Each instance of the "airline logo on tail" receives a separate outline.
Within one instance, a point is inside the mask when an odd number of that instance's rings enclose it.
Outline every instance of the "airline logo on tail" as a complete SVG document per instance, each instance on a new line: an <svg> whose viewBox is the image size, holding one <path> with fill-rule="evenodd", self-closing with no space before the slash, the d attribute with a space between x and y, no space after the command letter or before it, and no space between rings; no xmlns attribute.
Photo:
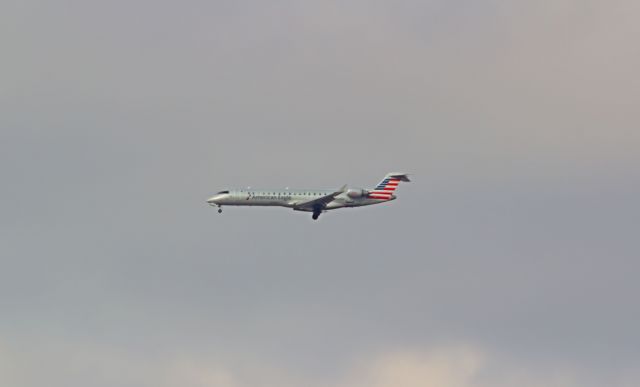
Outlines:
<svg viewBox="0 0 640 387"><path fill-rule="evenodd" d="M376 186L374 190L370 191L368 197L374 199L389 200L393 194L400 182L401 181L410 181L406 174L389 174Z"/></svg>

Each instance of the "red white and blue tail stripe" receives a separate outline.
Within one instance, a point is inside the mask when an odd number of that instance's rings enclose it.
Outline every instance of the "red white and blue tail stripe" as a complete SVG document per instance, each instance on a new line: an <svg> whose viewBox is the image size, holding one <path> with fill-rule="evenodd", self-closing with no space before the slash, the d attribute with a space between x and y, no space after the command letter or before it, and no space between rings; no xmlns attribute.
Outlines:
<svg viewBox="0 0 640 387"><path fill-rule="evenodd" d="M394 192L401 181L410 181L406 174L388 174L374 189L369 192L368 197L372 199L390 200Z"/></svg>

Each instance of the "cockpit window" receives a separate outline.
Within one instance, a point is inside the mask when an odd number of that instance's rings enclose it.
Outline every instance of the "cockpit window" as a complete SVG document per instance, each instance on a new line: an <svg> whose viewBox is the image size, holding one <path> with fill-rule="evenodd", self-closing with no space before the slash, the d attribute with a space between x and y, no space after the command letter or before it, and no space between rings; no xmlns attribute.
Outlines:
<svg viewBox="0 0 640 387"><path fill-rule="evenodd" d="M227 190L223 191L221 191L216 194L229 194L229 191Z"/></svg>

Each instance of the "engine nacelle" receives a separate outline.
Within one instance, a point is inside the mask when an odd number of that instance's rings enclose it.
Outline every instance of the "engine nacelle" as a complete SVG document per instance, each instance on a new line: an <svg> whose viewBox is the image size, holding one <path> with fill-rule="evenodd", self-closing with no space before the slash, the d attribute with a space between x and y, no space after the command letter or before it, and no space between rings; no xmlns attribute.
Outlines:
<svg viewBox="0 0 640 387"><path fill-rule="evenodd" d="M348 197L353 199L366 197L368 195L368 191L363 189L359 189L353 188L347 191L347 195Z"/></svg>

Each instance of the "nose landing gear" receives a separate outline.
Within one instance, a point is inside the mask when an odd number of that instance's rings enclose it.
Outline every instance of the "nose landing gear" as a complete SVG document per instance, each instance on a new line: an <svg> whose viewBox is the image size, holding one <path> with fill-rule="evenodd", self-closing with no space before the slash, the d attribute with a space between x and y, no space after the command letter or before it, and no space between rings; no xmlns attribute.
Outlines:
<svg viewBox="0 0 640 387"><path fill-rule="evenodd" d="M218 213L222 213L222 207L220 206L218 206Z"/></svg>

